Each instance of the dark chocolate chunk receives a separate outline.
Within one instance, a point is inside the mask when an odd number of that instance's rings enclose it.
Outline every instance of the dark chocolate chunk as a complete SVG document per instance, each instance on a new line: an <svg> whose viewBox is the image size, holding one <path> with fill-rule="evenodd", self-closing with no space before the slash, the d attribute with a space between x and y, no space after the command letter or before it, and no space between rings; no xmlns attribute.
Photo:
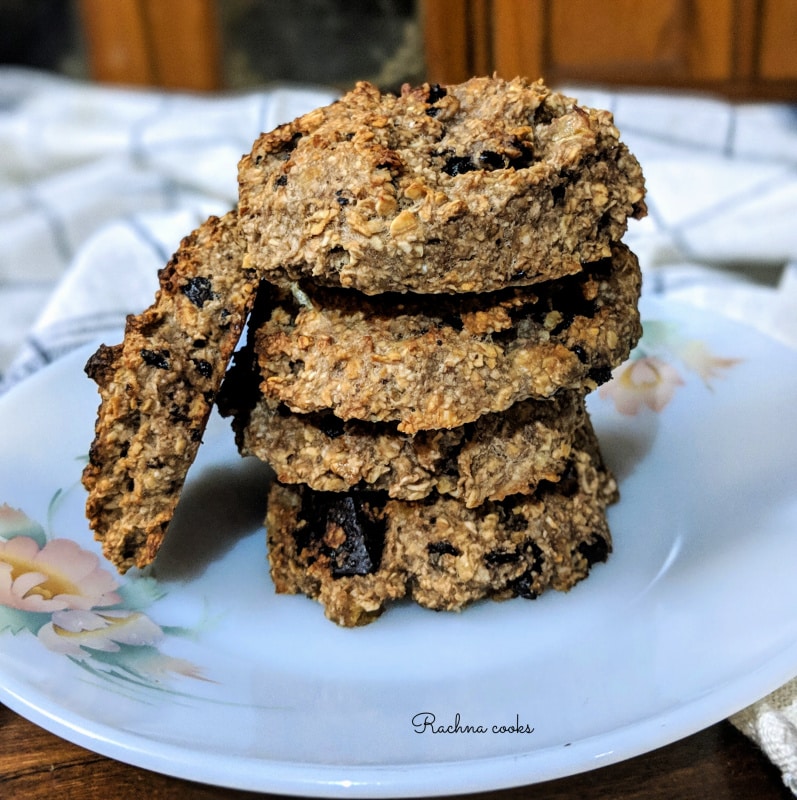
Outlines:
<svg viewBox="0 0 797 800"><path fill-rule="evenodd" d="M168 350L156 351L145 349L141 349L140 354L146 365L161 369L168 370L170 367L168 359L170 354Z"/></svg>
<svg viewBox="0 0 797 800"><path fill-rule="evenodd" d="M599 534L595 534L593 540L588 542L583 542L578 545L578 551L587 561L589 566L606 561L610 552L610 546L604 537Z"/></svg>
<svg viewBox="0 0 797 800"><path fill-rule="evenodd" d="M367 508L352 495L347 495L331 505L327 514L327 524L332 523L339 526L345 535L345 541L333 550L330 555L333 563L332 574L334 578L358 575L364 575L376 572L380 563L384 541L384 524L374 519Z"/></svg>
<svg viewBox="0 0 797 800"><path fill-rule="evenodd" d="M542 567L545 557L540 547L533 540L529 539L524 543L523 549L526 555L531 557L531 562L527 570L522 574L513 580L509 582L508 587L514 595L528 599L536 599L540 593L533 588L537 575Z"/></svg>
<svg viewBox="0 0 797 800"><path fill-rule="evenodd" d="M435 103L447 95L447 89L438 83L430 85L427 102L431 104Z"/></svg>
<svg viewBox="0 0 797 800"><path fill-rule="evenodd" d="M431 555L446 555L459 556L462 552L447 540L438 541L427 543L427 552Z"/></svg>
<svg viewBox="0 0 797 800"><path fill-rule="evenodd" d="M531 570L528 570L517 578L509 582L508 587L514 596L520 597L531 600L536 599L540 593L533 588L535 577Z"/></svg>
<svg viewBox="0 0 797 800"><path fill-rule="evenodd" d="M306 491L303 495L301 516L304 523L294 534L299 552L306 549L319 551L329 558L332 578L338 578L371 574L378 570L384 545L385 523L378 515L374 501L378 496L370 492L358 492L344 493ZM343 534L342 542L335 545L329 543L328 534L332 528L336 531L333 539Z"/></svg>
<svg viewBox="0 0 797 800"><path fill-rule="evenodd" d="M213 375L213 369L211 363L204 359L193 359L193 362L197 370L202 377L209 378Z"/></svg>
<svg viewBox="0 0 797 800"><path fill-rule="evenodd" d="M527 168L533 165L536 161L532 147L530 143L521 141L516 144L520 150L520 154L509 159L509 163L508 166L517 170Z"/></svg>
<svg viewBox="0 0 797 800"><path fill-rule="evenodd" d="M507 165L507 161L506 157L493 151L485 150L479 154L478 160L480 167L491 170L504 169Z"/></svg>
<svg viewBox="0 0 797 800"><path fill-rule="evenodd" d="M339 189L335 191L335 197L336 201L340 206L344 206L349 205L351 201L350 198L345 195L345 190Z"/></svg>
<svg viewBox="0 0 797 800"><path fill-rule="evenodd" d="M588 360L588 356L584 348L579 345L572 346L572 351L577 357L581 363L585 364Z"/></svg>
<svg viewBox="0 0 797 800"><path fill-rule="evenodd" d="M209 278L201 276L196 276L189 279L181 288L182 293L187 297L190 302L201 309L205 303L215 298L216 294L212 290L212 284Z"/></svg>
<svg viewBox="0 0 797 800"><path fill-rule="evenodd" d="M602 366L598 367L594 367L588 371L588 377L598 385L601 385L608 382L612 376L612 369L608 366Z"/></svg>
<svg viewBox="0 0 797 800"><path fill-rule="evenodd" d="M493 567L516 562L521 558L521 554L516 551L508 551L499 549L495 549L485 553L485 561L488 566Z"/></svg>
<svg viewBox="0 0 797 800"><path fill-rule="evenodd" d="M475 170L476 166L469 156L450 156L442 167L442 171L451 176L457 176Z"/></svg>

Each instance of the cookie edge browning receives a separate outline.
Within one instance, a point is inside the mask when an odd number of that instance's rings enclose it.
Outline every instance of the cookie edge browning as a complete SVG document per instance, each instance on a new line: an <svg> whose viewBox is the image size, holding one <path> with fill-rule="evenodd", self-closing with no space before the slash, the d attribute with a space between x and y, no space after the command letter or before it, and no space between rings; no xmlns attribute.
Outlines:
<svg viewBox="0 0 797 800"><path fill-rule="evenodd" d="M420 500L434 492L458 498L469 508L516 493L531 494L541 480L556 482L570 455L577 430L588 422L580 392L562 392L547 400L523 400L501 413L488 414L461 428L422 431L413 436L399 432L391 423L369 423L356 420L342 421L331 413L298 415L262 396L253 408L233 417L232 424L240 455L258 457L273 468L279 481L288 484L302 483L317 491L345 492L356 487L386 491L391 499ZM495 469L495 460L501 461L501 468Z"/></svg>
<svg viewBox="0 0 797 800"><path fill-rule="evenodd" d="M610 372L627 358L642 333L638 304L642 280L638 259L626 245L613 244L612 257L590 266L610 265L608 275L593 278L585 265L583 272L551 283L558 287L584 280L594 294L595 311L591 316L574 315L560 338L549 335L548 316L527 336L522 329L523 321L505 324L495 332L473 332L460 320L456 326L444 321L412 336L397 335L390 317L379 305L381 298L363 296L363 303L353 310L317 303L311 291L307 303L297 303L290 292L282 291L283 301L277 300L272 317L255 332L254 340L262 377L261 392L301 414L331 409L337 417L374 422L395 421L400 431L411 434L430 429L456 428L488 413L499 412L528 397L543 399L563 390L590 391L609 378ZM546 298L540 286L506 290L525 296ZM338 289L321 292L321 296L338 296L344 303L353 293ZM381 314L384 318L381 330L367 321ZM551 316L551 326L559 325L563 314ZM515 331L519 334L507 342L501 335ZM423 304L436 304L437 298L427 296ZM457 390L451 392L449 383L455 379ZM502 309L498 305L488 316Z"/></svg>
<svg viewBox="0 0 797 800"><path fill-rule="evenodd" d="M186 475L195 457L228 362L239 339L254 296L254 273L245 267L237 230L237 214L232 210L221 217L213 215L182 240L169 262L158 274L159 286L153 303L140 314L127 317L123 341L113 346L102 345L88 360L84 371L98 386L100 400L89 458L80 480L88 493L85 510L94 538L102 544L103 554L122 574L134 566L141 568L154 561L173 515ZM143 518L141 511L151 503L151 512Z"/></svg>

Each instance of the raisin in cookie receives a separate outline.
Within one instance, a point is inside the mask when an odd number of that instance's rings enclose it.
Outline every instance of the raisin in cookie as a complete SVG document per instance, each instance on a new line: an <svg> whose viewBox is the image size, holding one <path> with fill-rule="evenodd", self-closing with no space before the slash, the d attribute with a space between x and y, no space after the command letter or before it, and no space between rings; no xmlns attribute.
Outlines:
<svg viewBox="0 0 797 800"><path fill-rule="evenodd" d="M359 487L386 491L390 497L405 500L420 500L434 491L457 498L469 508L516 493L530 494L541 481L557 482L570 456L575 433L587 422L582 396L576 392L564 392L551 399L520 401L501 414L488 414L467 425L452 429L420 432L413 436L399 432L393 424L344 421L329 412L301 415L289 411L283 404L261 397L249 413L241 412L232 420L241 456L253 455L270 464L281 483L303 483L318 491L340 492Z"/></svg>
<svg viewBox="0 0 797 800"><path fill-rule="evenodd" d="M396 422L401 432L459 427L487 413L502 411L526 397L546 398L563 389L592 389L610 377L611 370L626 359L642 332L637 305L642 281L636 257L623 245L614 245L612 258L585 265L579 274L538 285L482 295L382 295L369 297L350 290L308 288L294 293L269 291L275 305L254 337L262 378L261 392L301 414L331 409L338 418Z"/></svg>
<svg viewBox="0 0 797 800"><path fill-rule="evenodd" d="M193 460L230 357L240 337L257 283L253 273L242 266L243 254L236 235L236 216L232 211L222 218L212 217L183 240L176 254L159 274L160 287L153 305L137 316L128 317L123 342L113 346L102 345L88 361L85 372L98 384L101 399L88 463L82 475L88 494L86 514L106 557L123 573L133 566L143 567L154 559L171 518L187 472Z"/></svg>
<svg viewBox="0 0 797 800"><path fill-rule="evenodd" d="M392 602L407 596L422 606L437 610L459 610L479 599L535 598L547 588L566 591L586 577L594 563L606 560L611 550L611 538L605 515L606 507L617 499L617 484L602 464L596 443L587 436L582 449L575 450L564 480L557 484L541 485L533 496L514 496L467 510L458 500L433 495L423 501L411 502L387 499L384 493L356 490L344 493L317 492L301 485L288 487L275 482L270 491L266 523L272 579L278 593L301 593L322 603L327 617L343 627L371 623Z"/></svg>
<svg viewBox="0 0 797 800"><path fill-rule="evenodd" d="M277 283L310 276L317 283L358 289L370 295L390 291L429 293L484 292L512 285L526 285L580 271L582 263L608 257L611 243L622 239L629 218L645 216L644 183L640 166L620 138L609 112L584 107L538 82L479 77L459 85L404 87L397 97L362 82L338 101L261 136L239 164L239 207L241 231L258 274Z"/></svg>

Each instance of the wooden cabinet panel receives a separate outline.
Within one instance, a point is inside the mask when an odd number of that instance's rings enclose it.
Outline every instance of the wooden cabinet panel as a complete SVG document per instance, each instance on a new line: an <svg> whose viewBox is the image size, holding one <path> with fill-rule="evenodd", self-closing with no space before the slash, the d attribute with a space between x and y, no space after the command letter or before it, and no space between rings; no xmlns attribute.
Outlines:
<svg viewBox="0 0 797 800"><path fill-rule="evenodd" d="M548 31L550 54L549 69L573 76L588 77L598 74L615 77L634 74L669 75L681 73L686 68L685 4L676 0L612 0L610 8L585 0L567 0L552 6Z"/></svg>
<svg viewBox="0 0 797 800"><path fill-rule="evenodd" d="M215 0L80 0L80 10L92 77L103 82L200 90L212 90L220 87L221 75Z"/></svg>
<svg viewBox="0 0 797 800"><path fill-rule="evenodd" d="M151 44L155 59L156 78L161 86L206 90L219 89L221 84L219 33L214 0L145 0L144 5L151 37Z"/></svg>
<svg viewBox="0 0 797 800"><path fill-rule="evenodd" d="M428 64L438 65L437 69L446 76L445 83L458 83L467 79L472 73L468 57L472 39L486 40L484 34L480 33L478 37L471 35L468 25L469 15L461 0L439 0L425 4L422 10L422 20L424 29L426 58ZM435 81L435 76L431 75L430 80Z"/></svg>
<svg viewBox="0 0 797 800"><path fill-rule="evenodd" d="M145 29L137 0L116 0L111 7L103 0L81 0L80 8L91 73L94 78L105 82L144 85L151 83L149 51Z"/></svg>
<svg viewBox="0 0 797 800"><path fill-rule="evenodd" d="M496 72L505 77L542 77L551 84L569 81L701 89L723 93L729 96L797 100L797 0L420 0L428 80L446 83L461 81L472 75ZM100 81L204 90L221 88L222 76L216 0L79 0L92 76Z"/></svg>
<svg viewBox="0 0 797 800"><path fill-rule="evenodd" d="M543 74L546 33L545 16L545 3L541 0L493 0L492 26L491 31L492 35L493 69L503 76L509 78L519 75L539 76Z"/></svg>
<svg viewBox="0 0 797 800"><path fill-rule="evenodd" d="M760 70L762 77L775 80L797 79L797 2L793 0L765 0L763 7L760 53Z"/></svg>
<svg viewBox="0 0 797 800"><path fill-rule="evenodd" d="M479 0L445 1L449 14L459 14L466 41L457 54L456 71L434 53L434 39L447 35L444 29L425 29L428 76L433 81L454 82L473 74L483 74L495 71L507 79L521 74L531 78L542 77L550 84L573 81L621 85L643 85L714 91L734 97L797 99L797 0ZM436 6L439 0L425 0L427 9ZM474 13L479 15L478 25L473 21Z"/></svg>
<svg viewBox="0 0 797 800"><path fill-rule="evenodd" d="M641 80L664 83L687 80L723 80L730 78L732 69L731 42L732 0L714 0L710 2L690 2L686 0L608 0L598 3L587 0L566 0L551 4L547 30L549 59L546 72L555 77L633 82Z"/></svg>

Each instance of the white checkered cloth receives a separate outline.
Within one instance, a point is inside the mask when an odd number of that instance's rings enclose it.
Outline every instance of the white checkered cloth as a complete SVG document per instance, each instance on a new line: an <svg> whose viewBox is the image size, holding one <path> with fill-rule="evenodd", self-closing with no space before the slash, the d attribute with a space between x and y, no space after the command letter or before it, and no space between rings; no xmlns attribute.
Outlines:
<svg viewBox="0 0 797 800"><path fill-rule="evenodd" d="M211 213L222 214L235 205L237 197L237 163L261 131L269 130L337 97L332 89L280 86L253 93L214 97L104 88L16 68L0 68L0 309L0 387L5 388L79 344L120 329L127 313L137 313L151 303L157 283L156 273L186 235Z"/></svg>
<svg viewBox="0 0 797 800"><path fill-rule="evenodd" d="M182 238L211 213L223 213L234 205L237 195L236 164L258 134L335 98L336 92L322 88L279 86L252 93L214 97L105 88L20 69L0 68L0 333L0 392L77 346L102 337L119 336L127 313L138 313L152 302L158 273ZM648 290L724 314L797 348L797 108L780 104L731 104L708 96L563 87L584 104L611 110L623 137L644 167L650 213L644 221L631 223L626 241L640 257ZM797 680L732 718L733 723L760 745L784 774L784 781L797 795Z"/></svg>

